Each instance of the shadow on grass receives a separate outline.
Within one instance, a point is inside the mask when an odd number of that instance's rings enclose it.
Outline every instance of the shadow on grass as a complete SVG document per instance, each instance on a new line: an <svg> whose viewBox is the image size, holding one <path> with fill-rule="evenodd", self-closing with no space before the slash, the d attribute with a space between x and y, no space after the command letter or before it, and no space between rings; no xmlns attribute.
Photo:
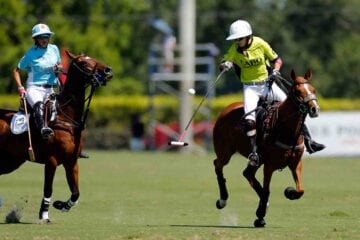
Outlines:
<svg viewBox="0 0 360 240"><path fill-rule="evenodd" d="M183 225L168 225L171 227L182 227L186 228L189 227L189 228L193 227L197 228L195 227L206 228L237 228L235 229L240 228L245 228L243 229L249 228L247 229L256 228L253 226L234 226L218 225L195 225L185 224Z"/></svg>
<svg viewBox="0 0 360 240"><path fill-rule="evenodd" d="M20 222L12 223L0 222L0 225L22 225L37 224L37 225L40 223L32 222Z"/></svg>
<svg viewBox="0 0 360 240"><path fill-rule="evenodd" d="M169 227L187 228L214 228L233 229L255 229L272 228L281 228L279 227L257 227L259 228L252 226L238 226L220 225L208 225L190 224L173 224L169 225L147 225L147 227L164 227L171 226Z"/></svg>

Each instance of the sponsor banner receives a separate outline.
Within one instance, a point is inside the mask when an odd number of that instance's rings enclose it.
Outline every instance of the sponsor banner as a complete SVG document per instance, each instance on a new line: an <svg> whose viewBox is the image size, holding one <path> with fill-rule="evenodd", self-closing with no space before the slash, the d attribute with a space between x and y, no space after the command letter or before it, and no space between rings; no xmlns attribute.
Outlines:
<svg viewBox="0 0 360 240"><path fill-rule="evenodd" d="M360 156L360 112L320 112L319 118L313 118L307 117L306 122L309 128L312 135L313 139L320 143L327 145L325 149L319 152L309 155L311 154L306 153L305 156L311 156L315 157L322 156Z"/></svg>

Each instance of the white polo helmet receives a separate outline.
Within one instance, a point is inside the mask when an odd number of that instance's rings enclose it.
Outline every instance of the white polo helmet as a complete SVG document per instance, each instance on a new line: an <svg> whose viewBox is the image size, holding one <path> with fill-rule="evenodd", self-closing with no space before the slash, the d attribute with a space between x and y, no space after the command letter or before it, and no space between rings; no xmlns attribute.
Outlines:
<svg viewBox="0 0 360 240"><path fill-rule="evenodd" d="M228 40L232 40L236 39L241 38L252 35L252 30L251 26L247 21L241 20L237 20L230 25L229 34L229 36L225 39Z"/></svg>
<svg viewBox="0 0 360 240"><path fill-rule="evenodd" d="M54 33L50 31L50 29L46 24L40 23L38 24L36 24L32 29L32 38L33 38L40 35L45 34L54 35Z"/></svg>

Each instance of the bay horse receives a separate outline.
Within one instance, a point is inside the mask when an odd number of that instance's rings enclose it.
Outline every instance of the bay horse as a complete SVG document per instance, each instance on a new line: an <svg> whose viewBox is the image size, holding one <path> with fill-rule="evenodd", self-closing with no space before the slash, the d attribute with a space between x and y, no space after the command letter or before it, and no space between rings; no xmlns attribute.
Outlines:
<svg viewBox="0 0 360 240"><path fill-rule="evenodd" d="M264 227L266 223L264 218L267 211L270 192L270 184L273 172L279 170L289 167L296 185L296 189L292 187L285 188L284 195L290 200L299 199L304 193L302 181L302 157L304 150L304 139L301 133L306 116L309 115L311 118L318 117L320 109L317 100L314 87L310 84L309 80L312 74L311 70L307 71L304 77L296 75L293 69L290 75L293 81L289 87L287 99L281 103L275 103L271 105L264 112L262 120L257 117L257 137L258 151L260 158L260 166L252 166L248 165L243 172L244 177L246 178L259 197L259 201L256 213L257 218L254 222L254 227ZM250 143L246 134L245 125L242 123L244 118L244 110L242 102L235 102L226 107L217 118L213 131L213 140L216 157L214 164L220 195L220 199L215 203L218 209L224 208L229 195L227 190L226 183L223 173L223 167L228 164L233 154L238 152L247 158L251 152ZM263 166L263 185L256 179L255 174L262 164Z"/></svg>
<svg viewBox="0 0 360 240"><path fill-rule="evenodd" d="M39 220L45 223L50 223L49 210L53 188L53 182L57 166L62 164L65 169L67 182L71 193L70 198L66 201L55 201L53 205L56 209L63 211L69 211L77 202L80 195L78 183L79 179L78 175L79 169L77 160L82 149L83 145L83 131L93 93L97 88L106 84L112 77L112 68L101 63L95 59L83 54L77 55L67 52L71 62L67 74L67 79L56 97L57 105L57 115L54 121L49 122L49 126L54 130L55 136L45 141L41 136L40 132L35 126L33 118L30 118L31 139L36 163L44 164L44 178L43 197L39 212ZM28 149L29 145L29 140L27 132L17 135L12 134L10 127L10 122L15 111L0 109L0 175L11 173L17 169L30 158ZM86 90L90 87L90 91Z"/></svg>

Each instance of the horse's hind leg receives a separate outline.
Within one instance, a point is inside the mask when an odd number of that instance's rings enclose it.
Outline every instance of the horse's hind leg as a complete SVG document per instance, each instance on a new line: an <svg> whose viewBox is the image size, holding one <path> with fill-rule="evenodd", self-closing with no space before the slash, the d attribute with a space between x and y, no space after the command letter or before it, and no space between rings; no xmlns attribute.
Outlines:
<svg viewBox="0 0 360 240"><path fill-rule="evenodd" d="M218 201L217 199L216 206L219 210L220 209L224 208L226 206L226 202L228 198L228 193L226 185L226 179L224 178L223 171L223 167L229 162L230 158L231 157L221 158L218 157L218 158L214 160L215 174L216 172L218 185L219 186L220 198Z"/></svg>
<svg viewBox="0 0 360 240"><path fill-rule="evenodd" d="M293 176L294 180L296 184L296 189L295 189L292 187L287 187L284 192L284 193L287 199L294 200L301 198L304 193L304 191L302 183L302 177L301 179L302 173L302 160L300 159L297 164L298 165L290 165L289 167Z"/></svg>

